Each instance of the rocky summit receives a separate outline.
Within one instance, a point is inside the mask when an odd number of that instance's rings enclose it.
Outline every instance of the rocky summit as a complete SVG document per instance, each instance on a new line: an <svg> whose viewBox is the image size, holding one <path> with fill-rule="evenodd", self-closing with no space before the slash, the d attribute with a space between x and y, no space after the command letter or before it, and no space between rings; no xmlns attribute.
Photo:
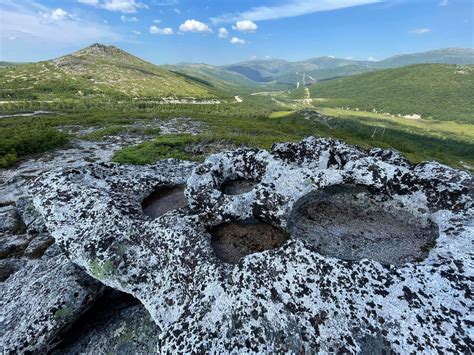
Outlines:
<svg viewBox="0 0 474 355"><path fill-rule="evenodd" d="M7 353L38 351L100 353L110 351L119 353L142 352L175 353L205 352L216 353L361 353L472 352L472 311L474 215L472 175L431 161L413 165L396 152L377 149L366 150L331 139L308 138L298 143L276 143L271 151L239 149L209 156L202 164L169 159L147 166L127 166L105 163L86 164L50 171L31 183L29 215L38 214L37 229L53 237L55 242L38 260L10 276L2 287L0 303L0 344ZM119 306L125 299L132 306L91 322L91 313Z"/></svg>

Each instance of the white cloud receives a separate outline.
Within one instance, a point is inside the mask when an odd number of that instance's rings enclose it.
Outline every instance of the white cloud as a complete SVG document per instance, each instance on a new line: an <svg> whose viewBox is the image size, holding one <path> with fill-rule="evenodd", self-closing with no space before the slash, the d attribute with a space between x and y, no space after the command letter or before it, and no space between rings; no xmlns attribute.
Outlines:
<svg viewBox="0 0 474 355"><path fill-rule="evenodd" d="M138 21L137 17L133 16L134 17L128 17L124 15L122 15L121 18L122 21L125 22L136 22Z"/></svg>
<svg viewBox="0 0 474 355"><path fill-rule="evenodd" d="M53 10L51 16L52 19L55 20L63 20L71 17L71 15L67 12L60 8L56 8L58 9Z"/></svg>
<svg viewBox="0 0 474 355"><path fill-rule="evenodd" d="M164 35L173 35L174 33L174 31L170 28L169 27L165 28L160 28L156 26L150 26L149 31L151 34Z"/></svg>
<svg viewBox="0 0 474 355"><path fill-rule="evenodd" d="M409 31L410 35L411 34L421 35L426 34L431 32L431 29L427 28L421 28L417 29L414 29Z"/></svg>
<svg viewBox="0 0 474 355"><path fill-rule="evenodd" d="M199 21L193 19L189 20L189 19L184 22L184 23L180 25L179 30L183 32L195 32L208 33L213 31L205 24Z"/></svg>
<svg viewBox="0 0 474 355"><path fill-rule="evenodd" d="M227 38L227 37L229 33L227 29L223 27L222 27L218 29L218 37L221 38Z"/></svg>
<svg viewBox="0 0 474 355"><path fill-rule="evenodd" d="M181 12L178 8L174 8L173 11L179 15L181 15Z"/></svg>
<svg viewBox="0 0 474 355"><path fill-rule="evenodd" d="M231 27L235 30L243 32L254 32L256 31L258 27L253 21L247 20L243 20L241 21L237 21L235 25Z"/></svg>
<svg viewBox="0 0 474 355"><path fill-rule="evenodd" d="M367 60L370 61L374 62L379 60L371 56L370 57L369 56Z"/></svg>
<svg viewBox="0 0 474 355"><path fill-rule="evenodd" d="M237 37L232 37L232 40L231 38L230 43L235 44L245 44L246 42L246 41Z"/></svg>
<svg viewBox="0 0 474 355"><path fill-rule="evenodd" d="M0 17L2 21L0 35L0 41L6 38L15 38L17 48L28 48L28 47L44 49L46 47L55 48L59 45L69 45L74 46L90 44L92 42L97 42L104 41L108 42L120 39L120 36L114 32L110 27L102 23L78 18L60 8L52 9L31 0L26 1L16 0L2 0L0 7Z"/></svg>
<svg viewBox="0 0 474 355"><path fill-rule="evenodd" d="M153 23L158 24L162 22L160 19L155 19L154 18Z"/></svg>
<svg viewBox="0 0 474 355"><path fill-rule="evenodd" d="M447 0L442 0L439 2L439 6L444 7L449 5L449 1Z"/></svg>
<svg viewBox="0 0 474 355"><path fill-rule="evenodd" d="M287 0L285 4L273 6L261 6L255 7L247 11L236 13L225 14L211 19L214 24L219 23L231 23L236 21L247 20L257 21L266 20L271 20L299 16L316 12L333 10L356 6L381 2L383 0L323 0L319 1L311 0Z"/></svg>
<svg viewBox="0 0 474 355"><path fill-rule="evenodd" d="M79 3L82 3L88 5L94 5L94 6L99 4L99 0L78 0Z"/></svg>
<svg viewBox="0 0 474 355"><path fill-rule="evenodd" d="M136 35L141 35L141 32L136 30L133 30L132 33Z"/></svg>
<svg viewBox="0 0 474 355"><path fill-rule="evenodd" d="M135 13L139 9L144 8L148 8L147 4L142 3L137 0L78 0L78 2L85 4L112 11L120 12L125 13Z"/></svg>

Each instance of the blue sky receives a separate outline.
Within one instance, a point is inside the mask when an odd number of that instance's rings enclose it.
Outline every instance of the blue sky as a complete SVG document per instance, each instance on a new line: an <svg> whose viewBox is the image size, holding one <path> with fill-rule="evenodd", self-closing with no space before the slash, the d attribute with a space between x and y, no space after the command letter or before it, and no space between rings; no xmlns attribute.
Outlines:
<svg viewBox="0 0 474 355"><path fill-rule="evenodd" d="M213 64L223 64L256 58L280 58L290 60L300 60L323 55L357 59L382 59L392 55L448 47L474 47L473 0L260 0L57 0L2 0L0 4L0 60L21 61L45 60L72 52L95 42L115 45L153 63L202 62Z"/></svg>

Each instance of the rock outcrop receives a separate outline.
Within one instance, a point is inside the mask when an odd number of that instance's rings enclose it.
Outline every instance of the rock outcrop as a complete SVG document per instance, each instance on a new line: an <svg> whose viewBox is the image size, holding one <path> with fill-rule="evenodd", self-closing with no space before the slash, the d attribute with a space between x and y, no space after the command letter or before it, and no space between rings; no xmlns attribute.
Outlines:
<svg viewBox="0 0 474 355"><path fill-rule="evenodd" d="M131 294L143 303L160 330L156 345L159 352L355 352L378 353L382 351L409 352L473 352L470 333L472 301L473 239L472 175L432 162L411 165L397 153L375 149L367 151L334 140L309 138L299 143L276 144L271 152L244 149L213 155L200 165L172 160L163 161L151 166L135 167L100 164L51 172L37 181L32 189L35 206L44 218L47 228L71 261L86 270L88 274L109 287ZM212 230L227 223L240 222L244 225L249 219L289 233L289 239L281 245L247 254L236 263L224 262L213 248ZM141 201L159 187L185 184L189 206L152 218L143 214ZM401 256L389 241L392 237L421 249L411 253L403 247ZM223 184L251 182L240 194L222 192ZM311 234L312 229L294 223L300 219L299 214L328 235ZM330 241L355 244L354 249L332 245ZM326 226L321 211L338 223ZM352 201L344 206L345 195ZM333 198L334 191L344 194Z"/></svg>

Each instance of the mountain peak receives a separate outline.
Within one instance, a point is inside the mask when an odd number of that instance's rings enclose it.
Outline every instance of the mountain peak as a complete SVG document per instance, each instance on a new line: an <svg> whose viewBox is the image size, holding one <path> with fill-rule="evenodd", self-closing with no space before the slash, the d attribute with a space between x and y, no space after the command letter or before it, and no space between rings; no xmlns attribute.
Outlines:
<svg viewBox="0 0 474 355"><path fill-rule="evenodd" d="M76 54L90 54L102 56L113 55L122 54L126 54L126 52L116 47L111 45L109 46L99 43L95 43L91 45L76 52Z"/></svg>

